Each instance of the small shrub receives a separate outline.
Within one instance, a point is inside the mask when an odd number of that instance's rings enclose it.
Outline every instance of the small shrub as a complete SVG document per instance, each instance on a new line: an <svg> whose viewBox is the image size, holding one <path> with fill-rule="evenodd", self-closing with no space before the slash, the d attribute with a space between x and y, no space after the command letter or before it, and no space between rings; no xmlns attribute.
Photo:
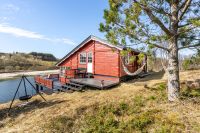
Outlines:
<svg viewBox="0 0 200 133"><path fill-rule="evenodd" d="M184 60L182 65L184 70L188 70L190 65L191 65L191 60L190 59L186 59Z"/></svg>
<svg viewBox="0 0 200 133"><path fill-rule="evenodd" d="M168 133L170 131L172 133L180 132L184 130L185 126L185 125L181 120L178 113L172 112L171 112L167 114L166 113L164 114L160 114L154 118L157 120L156 133Z"/></svg>
<svg viewBox="0 0 200 133"><path fill-rule="evenodd" d="M146 101L144 97L140 96L136 96L133 98L133 102L131 103L130 104L129 111L128 109L128 114L140 113L141 112L141 108L145 105Z"/></svg>
<svg viewBox="0 0 200 133"><path fill-rule="evenodd" d="M133 100L134 104L133 102L134 106L139 106L140 107L144 106L144 102L145 102L144 98L141 96L137 96L133 98Z"/></svg>
<svg viewBox="0 0 200 133"><path fill-rule="evenodd" d="M165 125L162 125L156 129L155 132L156 133L175 133L173 129L169 126Z"/></svg>
<svg viewBox="0 0 200 133"><path fill-rule="evenodd" d="M195 97L200 97L200 89L184 89L181 93L181 98Z"/></svg>
<svg viewBox="0 0 200 133"><path fill-rule="evenodd" d="M126 114L129 108L129 105L127 103L123 102L122 102L120 103L119 104L119 105L115 107L112 108L112 113L117 116L121 116L125 114L125 112Z"/></svg>
<svg viewBox="0 0 200 133"><path fill-rule="evenodd" d="M148 100L156 100L156 96L153 95L149 97Z"/></svg>
<svg viewBox="0 0 200 133"><path fill-rule="evenodd" d="M119 128L119 121L118 121L114 118L115 117L111 115L107 115L105 118L105 116L103 117L95 116L91 115L91 116L86 117L85 122L86 120L86 127L82 129L82 132L87 133L91 133L95 132L102 133L110 132L111 133L118 132Z"/></svg>
<svg viewBox="0 0 200 133"><path fill-rule="evenodd" d="M20 66L15 66L15 70L20 70L21 69Z"/></svg>
<svg viewBox="0 0 200 133"><path fill-rule="evenodd" d="M156 98L152 97L149 97L149 99L155 100L160 103L161 102L168 100L167 99L167 92L165 91L167 87L166 83L161 83L154 85L154 87L148 88L152 91L153 91L154 94L155 92Z"/></svg>
<svg viewBox="0 0 200 133"><path fill-rule="evenodd" d="M104 116L108 114L109 112L112 113L116 112L116 109L113 104L108 104L110 105L100 107L98 110L100 110L98 112L100 116Z"/></svg>
<svg viewBox="0 0 200 133"><path fill-rule="evenodd" d="M162 91L165 90L167 86L166 83L160 83L157 88L159 88L157 89Z"/></svg>
<svg viewBox="0 0 200 133"><path fill-rule="evenodd" d="M192 90L190 94L192 97L200 97L200 90Z"/></svg>
<svg viewBox="0 0 200 133"><path fill-rule="evenodd" d="M139 113L141 114L135 115L137 116L133 118L130 122L130 123L132 127L132 128L141 130L142 131L149 125L154 123L154 113L158 111L152 110L150 110L143 113Z"/></svg>
<svg viewBox="0 0 200 133"><path fill-rule="evenodd" d="M127 110L129 106L127 103L123 102L122 101L119 105L120 109L123 110Z"/></svg>
<svg viewBox="0 0 200 133"><path fill-rule="evenodd" d="M147 88L153 91L163 91L167 88L167 84L165 83L157 83L159 84L155 84L154 87L149 87Z"/></svg>
<svg viewBox="0 0 200 133"><path fill-rule="evenodd" d="M53 118L46 127L49 132L62 132L60 133L68 132L72 132L72 130L74 123L74 119L71 118L66 116L58 116L60 117Z"/></svg>
<svg viewBox="0 0 200 133"><path fill-rule="evenodd" d="M6 66L5 68L5 72L13 72L14 68L13 66Z"/></svg>

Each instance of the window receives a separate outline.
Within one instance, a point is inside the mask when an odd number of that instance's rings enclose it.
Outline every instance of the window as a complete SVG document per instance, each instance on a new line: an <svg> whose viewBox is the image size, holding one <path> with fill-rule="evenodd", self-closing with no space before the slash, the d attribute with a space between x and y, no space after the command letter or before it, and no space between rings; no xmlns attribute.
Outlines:
<svg viewBox="0 0 200 133"><path fill-rule="evenodd" d="M60 76L63 77L65 76L65 73L66 67L60 67Z"/></svg>
<svg viewBox="0 0 200 133"><path fill-rule="evenodd" d="M92 52L88 53L88 63L92 63L92 53L90 53Z"/></svg>
<svg viewBox="0 0 200 133"><path fill-rule="evenodd" d="M80 60L80 64L86 64L86 53L80 53L80 58L79 56Z"/></svg>

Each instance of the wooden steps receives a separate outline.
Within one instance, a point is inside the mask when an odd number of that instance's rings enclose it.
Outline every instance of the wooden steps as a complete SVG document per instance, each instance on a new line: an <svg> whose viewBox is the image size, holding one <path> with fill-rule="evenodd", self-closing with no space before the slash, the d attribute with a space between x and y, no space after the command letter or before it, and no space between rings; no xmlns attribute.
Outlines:
<svg viewBox="0 0 200 133"><path fill-rule="evenodd" d="M64 85L62 85L62 90L65 91L71 90L76 91L82 91L85 86L85 85L75 83L69 82L71 83L67 83Z"/></svg>

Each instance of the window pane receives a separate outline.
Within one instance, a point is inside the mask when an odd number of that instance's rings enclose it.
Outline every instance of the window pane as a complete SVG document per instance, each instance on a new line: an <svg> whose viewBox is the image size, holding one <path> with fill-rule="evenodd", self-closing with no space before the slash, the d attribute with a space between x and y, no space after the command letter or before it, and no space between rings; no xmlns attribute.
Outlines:
<svg viewBox="0 0 200 133"><path fill-rule="evenodd" d="M85 64L86 62L86 53L80 53L80 63Z"/></svg>
<svg viewBox="0 0 200 133"><path fill-rule="evenodd" d="M88 53L88 63L92 63L92 53Z"/></svg>

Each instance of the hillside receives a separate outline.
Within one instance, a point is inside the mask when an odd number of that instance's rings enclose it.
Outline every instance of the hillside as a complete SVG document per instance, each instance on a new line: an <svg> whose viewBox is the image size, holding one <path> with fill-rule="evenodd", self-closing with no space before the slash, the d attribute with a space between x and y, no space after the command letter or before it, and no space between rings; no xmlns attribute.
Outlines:
<svg viewBox="0 0 200 133"><path fill-rule="evenodd" d="M194 71L181 72L181 80L182 84L181 95L181 99L179 103L168 103L165 87L166 89L166 75L162 72L155 73L142 79L137 79L129 81L109 90L86 90L85 92L61 93L49 95L44 95L48 102L43 102L39 96L34 97L27 106L21 107L15 106L21 104L20 102L16 102L14 107L10 116L6 117L5 113L10 103L0 105L0 132L68 132L82 132L89 133L96 132L103 133L107 132L114 133L128 132L126 133L139 132L149 132L166 133L170 132L174 133L181 132L188 132L195 133L200 132L200 90L187 90L184 86L183 81L189 79L191 80L196 79L200 79L200 70L192 70Z"/></svg>
<svg viewBox="0 0 200 133"><path fill-rule="evenodd" d="M55 67L55 62L58 60L51 54L42 53L32 52L27 54L25 53L21 53L15 52L17 53L0 53L0 72L12 72L16 71L33 70L41 70L54 69Z"/></svg>

